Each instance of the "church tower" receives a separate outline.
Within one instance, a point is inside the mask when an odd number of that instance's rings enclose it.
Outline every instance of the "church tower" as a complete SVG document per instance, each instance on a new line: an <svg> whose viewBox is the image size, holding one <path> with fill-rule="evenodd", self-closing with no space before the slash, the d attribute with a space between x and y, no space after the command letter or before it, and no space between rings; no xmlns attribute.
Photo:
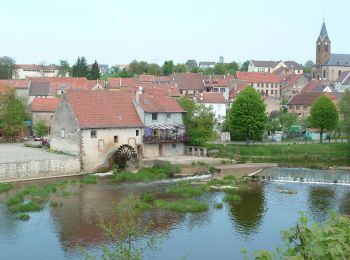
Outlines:
<svg viewBox="0 0 350 260"><path fill-rule="evenodd" d="M331 54L331 42L328 36L327 30L325 24L325 22L323 22L321 30L318 38L316 42L316 71L318 78L321 76L321 66L325 64L330 58Z"/></svg>

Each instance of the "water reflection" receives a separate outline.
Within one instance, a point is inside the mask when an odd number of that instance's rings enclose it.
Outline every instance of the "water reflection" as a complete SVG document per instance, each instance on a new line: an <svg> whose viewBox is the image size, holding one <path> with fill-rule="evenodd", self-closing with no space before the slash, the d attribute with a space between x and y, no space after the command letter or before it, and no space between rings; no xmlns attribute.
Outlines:
<svg viewBox="0 0 350 260"><path fill-rule="evenodd" d="M265 197L264 192L263 185L259 183L253 183L251 188L243 191L239 193L241 197L241 201L237 204L229 204L230 217L234 222L236 231L242 235L248 237L252 235L258 231L263 219L265 208Z"/></svg>
<svg viewBox="0 0 350 260"><path fill-rule="evenodd" d="M346 192L348 193L345 193L341 200L341 202L339 208L340 213L345 214L350 216L350 192Z"/></svg>
<svg viewBox="0 0 350 260"><path fill-rule="evenodd" d="M311 187L309 188L308 199L308 204L309 210L311 215L315 221L322 221L326 220L329 214L329 211L334 208L335 198L335 192L331 186L314 186L316 187Z"/></svg>

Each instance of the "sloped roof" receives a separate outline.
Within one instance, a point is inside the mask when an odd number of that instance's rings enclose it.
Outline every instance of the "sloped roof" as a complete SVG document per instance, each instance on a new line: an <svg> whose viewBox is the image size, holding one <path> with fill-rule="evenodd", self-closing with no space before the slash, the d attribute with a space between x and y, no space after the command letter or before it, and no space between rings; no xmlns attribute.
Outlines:
<svg viewBox="0 0 350 260"><path fill-rule="evenodd" d="M142 108L145 112L168 112L181 113L186 112L175 100L165 95L159 94L154 94L144 93L139 96L141 109Z"/></svg>
<svg viewBox="0 0 350 260"><path fill-rule="evenodd" d="M20 89L28 89L30 84L30 81L26 79L16 80L18 79L12 79L10 80L0 80L0 85L2 86L6 86L11 88Z"/></svg>
<svg viewBox="0 0 350 260"><path fill-rule="evenodd" d="M61 100L60 98L34 98L32 102L31 107L32 112L55 112Z"/></svg>
<svg viewBox="0 0 350 260"><path fill-rule="evenodd" d="M16 64L16 68L19 69L31 69L42 70L40 69L47 70L59 70L59 67L57 66L45 65L29 64Z"/></svg>
<svg viewBox="0 0 350 260"><path fill-rule="evenodd" d="M229 94L229 98L234 98L243 90L250 85L249 84L248 82L243 82L241 83L240 83L235 86L230 90Z"/></svg>
<svg viewBox="0 0 350 260"><path fill-rule="evenodd" d="M350 54L334 54L332 53L329 60L322 66L343 66L350 67Z"/></svg>
<svg viewBox="0 0 350 260"><path fill-rule="evenodd" d="M226 103L226 102L223 95L221 93L217 92L204 92L200 93L197 93L196 97L196 101L199 103L220 103L222 104Z"/></svg>
<svg viewBox="0 0 350 260"><path fill-rule="evenodd" d="M274 73L256 72L245 72L237 71L236 73L237 79L242 80L248 81L250 83L278 83L280 82L277 76L278 75L272 74Z"/></svg>
<svg viewBox="0 0 350 260"><path fill-rule="evenodd" d="M174 73L173 78L173 80L179 89L180 90L204 90L202 77L201 73Z"/></svg>
<svg viewBox="0 0 350 260"><path fill-rule="evenodd" d="M336 82L338 82L343 83L350 75L350 71L343 71L335 81Z"/></svg>
<svg viewBox="0 0 350 260"><path fill-rule="evenodd" d="M324 40L328 35L326 27L325 22L323 22L319 36L321 40Z"/></svg>
<svg viewBox="0 0 350 260"><path fill-rule="evenodd" d="M302 65L294 61L285 61L284 63L287 67L288 69L297 70L301 70L303 69Z"/></svg>
<svg viewBox="0 0 350 260"><path fill-rule="evenodd" d="M132 96L126 92L103 92L81 91L67 91L66 95L67 101L72 109L78 121L81 128L109 128L132 127L142 127L143 125L135 108L132 101Z"/></svg>
<svg viewBox="0 0 350 260"><path fill-rule="evenodd" d="M320 96L323 95L327 96L333 100L336 100L336 96L335 96L331 93L315 92L311 92L309 93L302 93L295 96L288 102L288 105L300 105L311 106L316 99Z"/></svg>
<svg viewBox="0 0 350 260"><path fill-rule="evenodd" d="M288 88L293 86L298 82L300 78L304 77L303 74L295 74L291 75L285 80L283 88Z"/></svg>
<svg viewBox="0 0 350 260"><path fill-rule="evenodd" d="M325 83L321 80L311 80L302 90L302 92L306 92L307 93L315 91L315 89L319 86L323 85Z"/></svg>
<svg viewBox="0 0 350 260"><path fill-rule="evenodd" d="M116 88L116 89L120 88L125 87L135 88L137 84L137 82L135 78L109 78L108 81L109 85L108 85L110 89Z"/></svg>
<svg viewBox="0 0 350 260"><path fill-rule="evenodd" d="M233 79L233 76L231 75L215 75L211 76L204 76L203 78L203 82L205 87L228 87L230 83Z"/></svg>
<svg viewBox="0 0 350 260"><path fill-rule="evenodd" d="M48 82L38 82L32 81L30 85L29 94L29 96L50 96L51 94L50 87L50 83Z"/></svg>
<svg viewBox="0 0 350 260"><path fill-rule="evenodd" d="M255 67L264 67L273 68L281 61L268 61L256 60L252 60L252 64L253 63Z"/></svg>

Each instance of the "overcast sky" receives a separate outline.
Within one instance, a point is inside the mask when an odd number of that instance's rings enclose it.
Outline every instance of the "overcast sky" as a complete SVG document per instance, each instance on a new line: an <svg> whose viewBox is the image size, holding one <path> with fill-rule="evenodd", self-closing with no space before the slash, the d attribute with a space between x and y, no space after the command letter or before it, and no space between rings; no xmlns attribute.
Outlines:
<svg viewBox="0 0 350 260"><path fill-rule="evenodd" d="M315 60L315 42L320 31L324 15L330 40L332 41L332 53L350 53L350 1L296 0L291 1L277 0L176 0L172 1L162 0L126 0L122 1L112 0L58 0L54 1L42 0L13 0L9 1L1 1L0 23L1 27L0 46L0 56L11 56L19 63L38 63L44 61L48 64L57 63L59 59L65 59L73 64L78 56L85 56L90 64L96 59L101 64L106 63L110 65L128 63L134 59L162 64L167 58L179 62L184 62L188 59L195 59L199 61L218 61L220 55L228 62L234 60L240 62L250 59L277 60L295 60L302 63L309 59Z"/></svg>

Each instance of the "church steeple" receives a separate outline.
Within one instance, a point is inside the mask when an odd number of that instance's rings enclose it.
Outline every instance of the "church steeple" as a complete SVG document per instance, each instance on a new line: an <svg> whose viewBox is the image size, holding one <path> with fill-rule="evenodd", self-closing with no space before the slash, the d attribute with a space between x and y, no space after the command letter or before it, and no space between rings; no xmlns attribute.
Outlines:
<svg viewBox="0 0 350 260"><path fill-rule="evenodd" d="M322 42L327 36L328 38L328 35L326 27L324 20L322 26L319 37L321 40Z"/></svg>

